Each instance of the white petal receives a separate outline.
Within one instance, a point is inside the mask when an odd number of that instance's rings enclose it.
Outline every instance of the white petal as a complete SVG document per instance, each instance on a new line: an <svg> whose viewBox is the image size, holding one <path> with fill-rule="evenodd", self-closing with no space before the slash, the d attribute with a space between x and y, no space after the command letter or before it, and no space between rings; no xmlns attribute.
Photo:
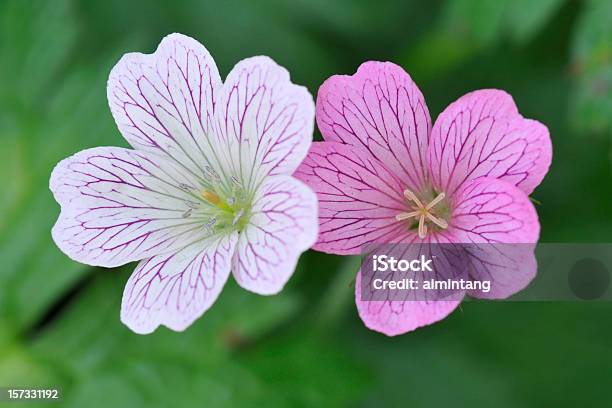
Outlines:
<svg viewBox="0 0 612 408"><path fill-rule="evenodd" d="M121 317L122 322L135 332L142 334L152 333L161 323L174 331L183 331L205 312L216 300L229 275L232 255L236 245L238 234L235 232L228 235L213 237L194 243L176 253L157 256L141 261L127 283L122 300Z"/></svg>
<svg viewBox="0 0 612 408"><path fill-rule="evenodd" d="M142 259L181 248L204 236L203 221L194 218L183 218L192 196L178 187L180 183L195 184L194 177L170 160L148 153L113 147L100 147L80 152L60 162L53 171L50 181L50 188L63 210L52 231L53 238L62 251L76 261L92 265L111 267Z"/></svg>
<svg viewBox="0 0 612 408"><path fill-rule="evenodd" d="M291 175L306 155L311 143L314 124L314 101L306 88L292 84L287 71L267 57L252 57L239 62L229 74L221 92L216 118L217 137L223 149L221 154L227 171L244 182L245 186L253 191L267 175Z"/></svg>
<svg viewBox="0 0 612 408"><path fill-rule="evenodd" d="M233 274L239 284L246 289L264 295L278 293L293 273L300 254L314 244L318 232L316 195L300 181L288 176L277 176L267 179L259 190L255 200L249 224L241 233L233 263Z"/></svg>
<svg viewBox="0 0 612 408"><path fill-rule="evenodd" d="M193 174L202 177L206 166L216 167L215 153L212 148L211 135L212 123L217 95L221 87L221 80L214 61L204 46L192 38L179 34L171 34L163 39L155 53L151 54L131 53L124 55L111 71L108 83L107 94L112 113L122 134L134 148L168 155Z"/></svg>

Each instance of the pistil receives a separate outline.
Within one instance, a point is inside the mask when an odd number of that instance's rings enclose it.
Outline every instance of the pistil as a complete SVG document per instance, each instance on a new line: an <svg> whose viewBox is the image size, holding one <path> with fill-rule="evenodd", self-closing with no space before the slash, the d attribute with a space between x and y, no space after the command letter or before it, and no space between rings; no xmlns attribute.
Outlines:
<svg viewBox="0 0 612 408"><path fill-rule="evenodd" d="M203 198L210 203L216 206L218 206L221 201L220 197L215 193L211 191L207 190L202 190L201 193L202 198Z"/></svg>

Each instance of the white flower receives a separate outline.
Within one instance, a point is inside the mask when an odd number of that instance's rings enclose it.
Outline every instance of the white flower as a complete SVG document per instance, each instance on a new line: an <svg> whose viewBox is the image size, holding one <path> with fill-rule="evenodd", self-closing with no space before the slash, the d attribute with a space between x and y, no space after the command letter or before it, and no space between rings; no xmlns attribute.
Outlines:
<svg viewBox="0 0 612 408"><path fill-rule="evenodd" d="M292 84L287 71L267 57L253 57L238 62L223 84L215 63L205 48L192 38L176 33L163 39L155 53L148 55L137 53L126 54L112 70L108 82L108 100L117 125L134 150L115 147L99 147L80 152L60 162L51 174L50 187L63 210L52 232L56 245L74 260L91 265L113 267L140 260L124 291L120 319L136 333L150 333L161 324L178 331L184 330L208 309L217 298L231 271L239 284L247 290L266 295L279 292L294 271L299 256L315 242L317 234L317 203L315 193L291 175L306 155L311 143L314 121L314 102L306 88Z"/></svg>

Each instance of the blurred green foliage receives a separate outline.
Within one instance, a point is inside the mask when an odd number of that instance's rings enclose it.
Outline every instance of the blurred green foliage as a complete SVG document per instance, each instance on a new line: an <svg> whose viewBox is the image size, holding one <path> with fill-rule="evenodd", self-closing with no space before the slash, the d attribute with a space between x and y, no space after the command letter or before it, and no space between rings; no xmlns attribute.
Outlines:
<svg viewBox="0 0 612 408"><path fill-rule="evenodd" d="M580 128L608 134L612 131L612 14L612 2L604 0L591 0L586 4L584 12L579 19L571 46L572 70L577 77L575 88L572 99L573 120Z"/></svg>
<svg viewBox="0 0 612 408"><path fill-rule="evenodd" d="M393 339L367 331L356 316L351 285L358 261L310 252L303 256L294 277L282 295L260 298L229 283L215 306L186 333L174 333L164 328L145 338L133 334L119 322L118 310L123 286L133 266L107 270L80 265L69 260L51 242L50 231L59 211L47 187L50 171L59 160L83 148L101 145L126 145L111 118L105 95L107 73L125 51L151 52L163 36L175 30L195 37L212 52L223 77L240 58L266 53L290 70L293 81L307 85L313 94L328 75L354 72L361 62L371 59L395 61L408 71L424 93L433 117L458 96L473 89L493 87L509 90L523 114L548 124L555 149L552 169L536 193L544 241L609 241L612 229L610 145L612 140L612 3L606 0L528 0L368 1L364 0L216 1L109 0L104 2L67 0L41 1L1 0L0 15L0 174L3 184L0 211L0 385L43 385L63 387L65 406L161 407L180 406L284 406L369 405L436 406L445 404L501 407L606 405L612 359L612 329L606 320L612 310L609 304L467 303L442 323Z"/></svg>

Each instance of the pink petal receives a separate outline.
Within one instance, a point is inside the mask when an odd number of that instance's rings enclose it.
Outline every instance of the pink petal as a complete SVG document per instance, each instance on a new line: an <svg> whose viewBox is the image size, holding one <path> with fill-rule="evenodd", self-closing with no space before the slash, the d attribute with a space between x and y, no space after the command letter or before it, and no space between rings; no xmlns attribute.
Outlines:
<svg viewBox="0 0 612 408"><path fill-rule="evenodd" d="M326 141L334 141L361 147L371 153L372 157L385 164L389 170L403 181L404 186L418 191L427 179L427 149L431 123L429 113L422 94L409 75L400 67L392 63L371 61L362 64L354 76L336 75L326 80L319 90L317 100L317 123Z"/></svg>
<svg viewBox="0 0 612 408"><path fill-rule="evenodd" d="M407 209L403 195L403 184L398 178L368 152L358 147L332 142L314 142L307 157L297 170L295 176L303 181L316 192L319 200L319 238L313 249L330 253L343 254L359 254L362 245L380 240L388 242L405 232L405 223L396 221L394 216Z"/></svg>
<svg viewBox="0 0 612 408"><path fill-rule="evenodd" d="M406 333L441 320L448 316L459 304L460 300L446 301L366 301L361 300L361 273L359 272L356 279L355 290L356 303L359 315L363 322L369 329L380 332L388 336L394 336Z"/></svg>
<svg viewBox="0 0 612 408"><path fill-rule="evenodd" d="M463 185L453 198L453 208L448 232L452 234L456 242L467 243L534 243L538 241L540 227L536 210L525 193L511 184L501 180L483 177L472 181Z"/></svg>
<svg viewBox="0 0 612 408"><path fill-rule="evenodd" d="M524 118L519 114L511 96L503 91L497 90L480 90L466 94L450 105L440 114L433 127L428 154L432 181L435 187L451 195L465 182L484 176L501 179L515 185L528 194L540 183L547 172L552 158L552 149L548 129L542 124L536 121Z"/></svg>
<svg viewBox="0 0 612 408"><path fill-rule="evenodd" d="M212 122L217 96L222 84L215 62L205 48L194 39L180 34L171 34L164 38L154 54L129 53L123 56L111 71L108 82L107 94L111 111L122 134L134 148L166 155L171 157L195 175L203 175L205 166L217 167L211 146Z"/></svg>
<svg viewBox="0 0 612 408"><path fill-rule="evenodd" d="M267 179L259 189L254 201L249 223L240 235L236 253L234 257L232 270L235 278L242 287L255 293L267 295L278 293L293 273L301 253L312 246L316 239L318 227L317 220L317 204L316 195L300 181L288 176L275 176Z"/></svg>
<svg viewBox="0 0 612 408"><path fill-rule="evenodd" d="M540 227L536 210L525 193L511 184L498 179L480 178L464 184L454 196L453 211L448 232L456 242L478 244L466 247L471 251L472 277L476 279L491 279L491 289L490 293L470 292L471 296L487 298L505 298L521 290L534 278L537 271L537 265L533 251L534 245L538 240Z"/></svg>
<svg viewBox="0 0 612 408"><path fill-rule="evenodd" d="M212 237L198 241L175 253L160 255L141 261L128 281L124 291L121 310L121 321L135 332L141 334L151 333L161 324L175 331L183 331L205 312L216 300L230 273L231 259L239 234L234 232L229 235Z"/></svg>
<svg viewBox="0 0 612 408"><path fill-rule="evenodd" d="M228 173L235 176L249 188L257 187L266 175L288 175L292 173L305 156L311 143L314 124L314 103L312 97L306 88L292 84L288 72L268 57L259 56L240 61L230 72L222 89L216 114L216 127L221 159Z"/></svg>
<svg viewBox="0 0 612 408"><path fill-rule="evenodd" d="M184 247L202 236L202 222L184 217L191 196L179 188L179 183L195 184L195 180L186 170L167 159L148 153L113 147L99 147L80 152L60 162L53 170L50 181L50 188L62 208L61 215L52 230L53 239L62 251L76 261L92 265L112 267Z"/></svg>

